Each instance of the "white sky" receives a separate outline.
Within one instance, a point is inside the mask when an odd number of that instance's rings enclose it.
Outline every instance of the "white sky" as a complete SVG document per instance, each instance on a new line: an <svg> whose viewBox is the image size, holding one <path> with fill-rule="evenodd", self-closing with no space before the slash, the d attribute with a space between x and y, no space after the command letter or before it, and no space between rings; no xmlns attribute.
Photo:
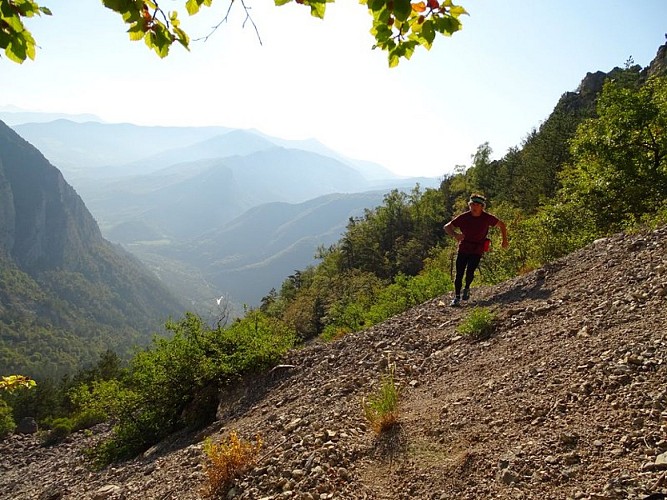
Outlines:
<svg viewBox="0 0 667 500"><path fill-rule="evenodd" d="M235 15L206 42L192 42L190 53L175 45L169 57L161 60L141 42L130 42L120 17L94 0L41 0L55 15L27 22L40 46L35 60L19 65L0 58L0 107L18 107L22 110L94 114L108 122L128 122L144 125L217 125L238 128L254 128L271 135L291 139L315 138L344 155L377 162L402 175L442 176L459 164L468 164L478 145L488 140L497 158L516 145L549 115L562 93L575 90L587 72L622 66L629 57L642 66L650 64L667 33L667 0L459 0L471 15L463 17L464 29L450 38L437 37L432 50L418 49L412 59L389 70L385 52L371 50L370 19L364 6L348 0L328 5L324 21L311 17L308 8L295 4L275 8L271 0L247 0L263 41L261 47L251 25L242 26L243 16L239 2L234 6ZM194 40L223 18L229 2L220 0L188 19L183 0L161 0L164 10L179 9L185 29Z"/></svg>

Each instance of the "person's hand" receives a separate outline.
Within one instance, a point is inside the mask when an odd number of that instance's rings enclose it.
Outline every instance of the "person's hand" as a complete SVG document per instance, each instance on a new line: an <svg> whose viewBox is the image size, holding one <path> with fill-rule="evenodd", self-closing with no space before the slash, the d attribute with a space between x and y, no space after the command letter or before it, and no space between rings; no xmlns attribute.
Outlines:
<svg viewBox="0 0 667 500"><path fill-rule="evenodd" d="M466 237L461 233L456 233L454 236L455 239L460 242L460 241L464 241L462 240Z"/></svg>
<svg viewBox="0 0 667 500"><path fill-rule="evenodd" d="M509 243L507 239L503 239L501 246L505 249L509 247Z"/></svg>

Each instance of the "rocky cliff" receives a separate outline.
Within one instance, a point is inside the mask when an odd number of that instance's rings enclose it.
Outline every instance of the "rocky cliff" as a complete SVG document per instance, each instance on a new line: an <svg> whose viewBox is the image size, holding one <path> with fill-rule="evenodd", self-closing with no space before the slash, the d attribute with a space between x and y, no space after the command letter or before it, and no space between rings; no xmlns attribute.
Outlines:
<svg viewBox="0 0 667 500"><path fill-rule="evenodd" d="M79 196L65 180L59 170L51 165L41 153L0 121L0 188L3 198L0 202L0 245L22 269L30 272L58 268L74 271L80 269L79 254L102 244L101 232Z"/></svg>
<svg viewBox="0 0 667 500"><path fill-rule="evenodd" d="M18 371L37 377L45 375L59 376L76 368L78 364L95 362L100 353L110 348L120 353L129 353L133 345L149 343L153 333L161 330L165 320L182 313L183 307L139 261L120 248L104 240L97 224L79 196L65 180L59 170L50 164L41 153L0 121L0 348L1 372Z"/></svg>

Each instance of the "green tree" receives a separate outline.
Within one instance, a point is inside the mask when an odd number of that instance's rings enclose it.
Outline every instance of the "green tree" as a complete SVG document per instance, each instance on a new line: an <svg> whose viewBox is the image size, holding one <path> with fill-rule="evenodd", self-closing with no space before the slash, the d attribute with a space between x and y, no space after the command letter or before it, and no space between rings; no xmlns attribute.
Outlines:
<svg viewBox="0 0 667 500"><path fill-rule="evenodd" d="M494 196L496 191L495 186L495 171L494 166L495 162L490 159L493 152L488 142L486 142L479 146L472 158L472 165L470 171L470 180L473 191L482 193L486 196L490 197Z"/></svg>
<svg viewBox="0 0 667 500"><path fill-rule="evenodd" d="M566 203L570 203L589 214L600 232L618 230L656 212L658 208L667 198L667 96L667 77L651 78L638 89L634 84L628 87L617 81L609 81L605 84L597 106L598 117L585 121L578 129L572 146L573 162L562 174L563 187L562 196Z"/></svg>
<svg viewBox="0 0 667 500"><path fill-rule="evenodd" d="M448 36L462 29L460 17L467 13L463 7L456 5L450 0L431 0L412 2L408 0L359 0L367 6L372 22L371 32L376 40L375 46L387 52L390 66L396 66L401 58L409 59L418 45L430 49L437 33ZM190 36L182 29L178 10L164 11L157 0L101 0L104 6L120 14L127 25L130 39L137 41L141 40L161 57L167 56L170 48L176 42L188 49L190 42ZM52 15L51 10L33 0L0 0L0 47L10 60L21 63L28 58L35 59L36 41L24 23L24 19L40 15ZM335 0L294 0L310 8L311 15L318 18L324 18L327 3L331 3ZM184 7L189 15L197 14L202 6L211 6L213 0L184 0ZM252 22L249 9L245 2L240 2L248 18ZM293 0L275 0L275 5L285 5ZM230 9L235 5L231 0Z"/></svg>

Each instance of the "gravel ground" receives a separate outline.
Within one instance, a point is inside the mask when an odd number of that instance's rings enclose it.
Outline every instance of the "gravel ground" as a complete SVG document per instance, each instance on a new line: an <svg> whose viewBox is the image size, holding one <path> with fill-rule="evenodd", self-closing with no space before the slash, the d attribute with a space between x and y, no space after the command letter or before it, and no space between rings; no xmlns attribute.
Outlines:
<svg viewBox="0 0 667 500"><path fill-rule="evenodd" d="M94 473L82 457L82 451L107 434L105 426L75 435L60 445L42 448L36 435L13 435L0 443L0 499L205 499L206 480L202 439L228 435L231 430L249 441L259 434L264 442L257 465L220 497L242 499L641 499L667 491L667 226L657 230L603 239L548 266L499 285L475 288L469 305L450 309L448 296L437 298L372 328L329 343L315 343L286 356L284 366L222 394L217 422L197 434L178 434L135 459ZM399 424L391 431L377 438L364 418L361 401L377 389L392 365L400 390ZM474 340L457 333L457 327L475 305L487 307L496 313L495 327L489 338Z"/></svg>

